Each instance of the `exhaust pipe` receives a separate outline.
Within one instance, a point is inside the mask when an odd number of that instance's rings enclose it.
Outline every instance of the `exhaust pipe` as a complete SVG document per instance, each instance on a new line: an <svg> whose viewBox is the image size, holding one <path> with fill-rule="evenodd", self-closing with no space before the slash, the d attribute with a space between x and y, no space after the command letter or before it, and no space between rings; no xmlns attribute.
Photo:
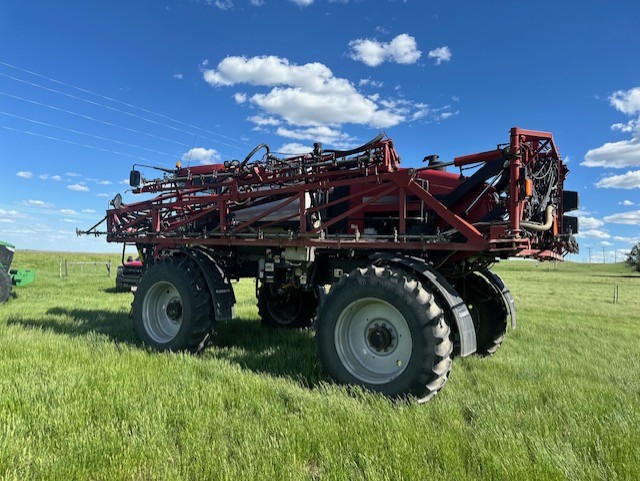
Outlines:
<svg viewBox="0 0 640 481"><path fill-rule="evenodd" d="M543 224L532 222L521 222L520 226L525 229L537 232L543 232L547 231L552 227L553 223L553 215L556 207L552 205L548 205L545 211L545 223Z"/></svg>

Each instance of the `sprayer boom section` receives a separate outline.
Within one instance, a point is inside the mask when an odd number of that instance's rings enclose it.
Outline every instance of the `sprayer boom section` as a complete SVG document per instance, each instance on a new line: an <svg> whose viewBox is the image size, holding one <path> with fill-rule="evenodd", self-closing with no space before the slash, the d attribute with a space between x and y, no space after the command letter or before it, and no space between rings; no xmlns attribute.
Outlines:
<svg viewBox="0 0 640 481"><path fill-rule="evenodd" d="M130 180L136 194L157 194L153 199L126 205L116 198L106 216L108 241L152 245L157 250L188 245L239 247L311 247L334 250L383 250L424 252L435 261L454 262L469 256L524 256L558 258L575 247L571 236L578 228L573 218L563 220L563 212L577 208L577 196L572 192L562 192L566 171L551 134L513 128L509 144L500 145L494 150L455 158L453 162L441 163L432 155L429 165L419 168L399 168L400 160L392 142L380 136L359 148L349 151L322 151L320 144L309 154L285 158L273 156L266 145L258 146L244 161L169 170L160 178L147 180L134 167ZM262 149L267 152L260 160L252 161L252 156ZM446 172L447 165L459 168L460 173ZM472 170L468 178L461 174Z"/></svg>

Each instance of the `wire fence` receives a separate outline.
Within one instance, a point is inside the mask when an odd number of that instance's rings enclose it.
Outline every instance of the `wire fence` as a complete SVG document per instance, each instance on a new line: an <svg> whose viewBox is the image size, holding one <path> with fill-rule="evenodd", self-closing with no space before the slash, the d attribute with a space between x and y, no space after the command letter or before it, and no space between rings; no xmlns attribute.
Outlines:
<svg viewBox="0 0 640 481"><path fill-rule="evenodd" d="M112 272L112 263L110 259L106 262L99 261L95 262L79 261L70 261L69 259L65 259L59 258L59 277L69 277L70 267L76 266L80 266L80 272L84 272L85 266L106 266L107 276L111 278Z"/></svg>

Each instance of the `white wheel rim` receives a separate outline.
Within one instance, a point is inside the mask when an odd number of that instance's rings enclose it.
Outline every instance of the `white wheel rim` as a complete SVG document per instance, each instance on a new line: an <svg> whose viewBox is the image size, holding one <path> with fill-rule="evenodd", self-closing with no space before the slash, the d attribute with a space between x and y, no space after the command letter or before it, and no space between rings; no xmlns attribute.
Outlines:
<svg viewBox="0 0 640 481"><path fill-rule="evenodd" d="M174 339L179 332L182 322L182 300L176 287L171 283L164 281L160 281L153 285L148 291L144 299L142 309L143 324L147 334L154 342L162 344L167 343Z"/></svg>
<svg viewBox="0 0 640 481"><path fill-rule="evenodd" d="M386 301L376 298L362 298L351 303L342 311L337 320L334 335L334 341L338 357L347 371L361 382L372 384L383 384L391 382L404 372L410 360L412 352L412 336L406 320L399 310Z"/></svg>

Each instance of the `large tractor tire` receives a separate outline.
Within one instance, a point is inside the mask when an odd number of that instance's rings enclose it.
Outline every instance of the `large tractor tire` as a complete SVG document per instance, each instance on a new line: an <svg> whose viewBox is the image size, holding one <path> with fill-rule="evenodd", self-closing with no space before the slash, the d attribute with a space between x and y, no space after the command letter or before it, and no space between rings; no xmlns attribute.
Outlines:
<svg viewBox="0 0 640 481"><path fill-rule="evenodd" d="M200 350L213 328L213 317L211 297L204 278L198 266L191 260L178 258L157 262L147 270L142 277L134 297L133 308L134 325L139 338L146 344L158 350L180 351L184 350L194 352Z"/></svg>
<svg viewBox="0 0 640 481"><path fill-rule="evenodd" d="M476 354L484 357L493 356L502 344L506 336L509 313L499 290L480 272L473 272L464 277L456 286L460 295L466 303L472 318L476 332L477 348Z"/></svg>
<svg viewBox="0 0 640 481"><path fill-rule="evenodd" d="M12 290L12 280L8 273L3 269L0 264L0 304L4 303L10 298Z"/></svg>
<svg viewBox="0 0 640 481"><path fill-rule="evenodd" d="M450 337L450 329L433 295L414 275L402 270L386 266L380 267L369 266L365 269L356 269L333 286L318 310L316 338L319 359L324 370L337 381L344 384L360 385L368 389L392 397L416 396L420 402L428 401L444 386L451 368L451 355L453 347Z"/></svg>
<svg viewBox="0 0 640 481"><path fill-rule="evenodd" d="M271 284L264 284L259 288L258 295L258 311L261 318L261 322L263 326L274 328L300 328L309 327L313 322L316 312L318 302L313 293L300 290L296 288L287 288L279 294Z"/></svg>

